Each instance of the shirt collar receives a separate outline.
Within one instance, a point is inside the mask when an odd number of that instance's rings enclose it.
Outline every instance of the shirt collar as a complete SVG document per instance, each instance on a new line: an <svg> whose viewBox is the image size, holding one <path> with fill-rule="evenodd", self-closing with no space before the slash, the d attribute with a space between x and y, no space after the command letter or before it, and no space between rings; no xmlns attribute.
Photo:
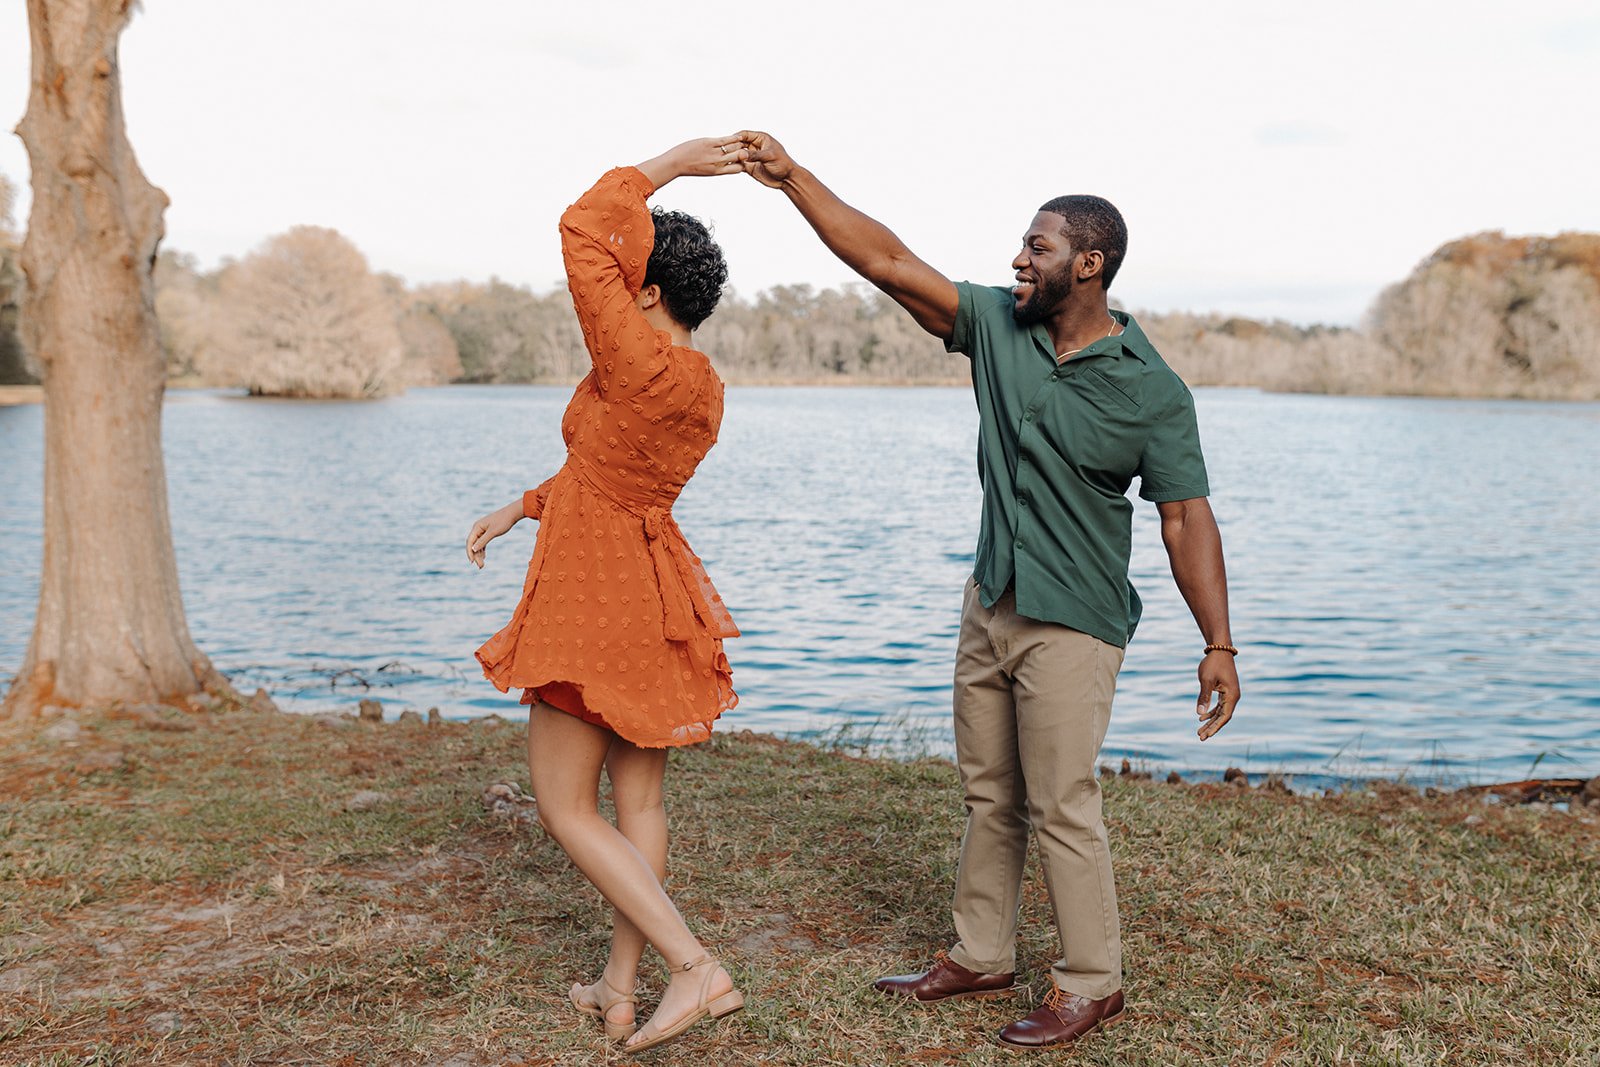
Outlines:
<svg viewBox="0 0 1600 1067"><path fill-rule="evenodd" d="M1114 340L1121 341L1123 350L1141 361L1148 364L1156 353L1153 346L1131 314L1113 309L1111 315L1125 326L1123 330Z"/></svg>
<svg viewBox="0 0 1600 1067"><path fill-rule="evenodd" d="M1089 345L1072 359L1105 355L1118 355L1125 353L1148 365L1155 354L1153 346L1131 314L1110 308L1111 316L1124 327L1122 332L1114 336L1103 338ZM1030 329L1036 344L1044 353L1054 359L1054 350L1047 331L1042 324L1037 324Z"/></svg>

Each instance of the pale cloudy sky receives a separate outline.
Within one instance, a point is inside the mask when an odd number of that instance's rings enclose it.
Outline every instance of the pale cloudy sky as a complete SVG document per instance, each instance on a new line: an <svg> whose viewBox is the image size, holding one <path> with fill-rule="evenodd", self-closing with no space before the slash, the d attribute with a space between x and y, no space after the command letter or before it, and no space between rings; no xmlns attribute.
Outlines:
<svg viewBox="0 0 1600 1067"><path fill-rule="evenodd" d="M354 239L376 266L417 281L497 276L545 290L562 277L554 226L560 210L609 164L636 162L688 137L765 127L844 197L891 226L921 255L950 276L1004 284L1018 239L1039 202L1062 192L1108 195L1130 220L1130 256L1113 292L1129 307L1211 309L1305 321L1354 322L1374 295L1445 240L1475 231L1600 230L1600 8L1592 0L1263 2L981 3L817 0L801 5L701 1L602 4L474 0L148 0L122 41L129 132L146 172L171 195L167 242L212 264L298 222L333 226ZM796 281L829 286L850 279L778 194L743 177L675 182L656 199L714 221L740 292ZM0 6L0 122L13 126L27 104L28 62L24 4ZM25 183L28 162L19 139L0 136L0 172Z"/></svg>

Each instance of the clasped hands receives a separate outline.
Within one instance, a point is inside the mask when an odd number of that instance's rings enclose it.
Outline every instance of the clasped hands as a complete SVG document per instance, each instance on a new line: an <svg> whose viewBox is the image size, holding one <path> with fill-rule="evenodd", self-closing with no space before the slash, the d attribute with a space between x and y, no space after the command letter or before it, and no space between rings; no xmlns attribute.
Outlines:
<svg viewBox="0 0 1600 1067"><path fill-rule="evenodd" d="M637 167L657 189L677 177L715 176L743 172L749 174L764 185L777 188L792 174L795 164L781 144L768 134L757 131L743 130L729 136L704 138L686 141L641 164Z"/></svg>

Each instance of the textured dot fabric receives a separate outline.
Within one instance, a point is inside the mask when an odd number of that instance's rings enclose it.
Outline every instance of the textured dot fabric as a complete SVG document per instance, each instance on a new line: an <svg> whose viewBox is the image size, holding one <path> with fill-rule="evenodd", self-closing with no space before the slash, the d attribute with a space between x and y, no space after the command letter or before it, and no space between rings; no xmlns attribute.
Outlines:
<svg viewBox="0 0 1600 1067"><path fill-rule="evenodd" d="M672 344L669 334L654 330L635 304L655 237L646 199L655 190L642 173L632 167L610 170L562 216L560 229L570 291L594 367L577 388L561 422L568 455L558 474L523 496L524 514L540 523L521 598L509 623L476 651L486 676L502 691L521 686L525 704L541 697L642 747L678 746L707 740L717 716L738 703L722 641L739 633L700 561L673 519L671 507L717 438L723 411L724 385L703 353Z"/></svg>

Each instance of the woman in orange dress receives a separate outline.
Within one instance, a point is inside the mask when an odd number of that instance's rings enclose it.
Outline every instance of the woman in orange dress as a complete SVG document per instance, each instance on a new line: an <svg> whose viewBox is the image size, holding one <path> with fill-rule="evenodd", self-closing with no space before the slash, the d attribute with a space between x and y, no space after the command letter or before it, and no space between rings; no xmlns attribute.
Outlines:
<svg viewBox="0 0 1600 1067"><path fill-rule="evenodd" d="M608 1037L628 1037L633 1052L673 1039L702 1018L726 1015L744 1003L728 975L695 938L662 888L669 846L661 786L669 747L705 741L719 713L737 703L721 641L739 632L672 517L671 506L716 439L723 410L723 384L705 355L689 347L692 332L714 310L727 276L722 253L702 223L683 214L648 209L647 197L676 177L740 173L746 152L737 137L689 141L643 164L611 170L562 215L560 229L569 287L593 365L561 419L568 456L555 477L474 523L466 545L469 558L481 568L487 544L526 517L541 523L523 593L510 622L476 652L486 676L502 691L518 686L529 705L528 758L540 822L616 910L610 955L599 981L569 991L574 1008L603 1020ZM647 941L662 955L672 974L658 1007L642 1029L634 1021L636 973ZM616 826L598 813L601 769L612 781Z"/></svg>

